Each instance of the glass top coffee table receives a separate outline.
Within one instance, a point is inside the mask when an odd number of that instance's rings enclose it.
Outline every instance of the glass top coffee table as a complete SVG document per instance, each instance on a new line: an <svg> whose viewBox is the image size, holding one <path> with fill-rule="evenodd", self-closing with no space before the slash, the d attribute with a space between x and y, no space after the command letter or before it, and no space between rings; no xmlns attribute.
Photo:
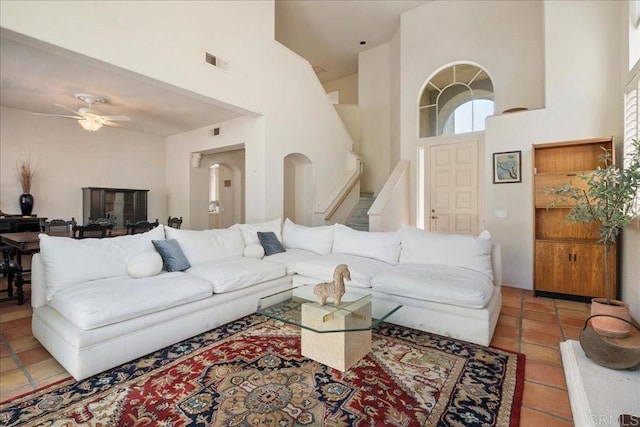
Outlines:
<svg viewBox="0 0 640 427"><path fill-rule="evenodd" d="M367 294L365 288L361 292L351 291L345 293L340 304L336 307L331 299L324 305L319 304L313 292L313 286L301 286L259 299L257 313L301 328L301 352L304 356L344 372L371 351L372 341L370 331L403 306L389 297L380 297Z"/></svg>

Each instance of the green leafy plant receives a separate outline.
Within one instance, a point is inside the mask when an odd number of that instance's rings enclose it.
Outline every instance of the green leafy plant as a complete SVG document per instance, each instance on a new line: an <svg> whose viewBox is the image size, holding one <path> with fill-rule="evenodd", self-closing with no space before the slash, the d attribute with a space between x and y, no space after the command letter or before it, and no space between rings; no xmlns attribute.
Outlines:
<svg viewBox="0 0 640 427"><path fill-rule="evenodd" d="M624 166L620 168L613 164L610 150L602 147L603 153L599 159L604 166L599 166L593 173L580 175L580 179L587 183L586 189L577 187L570 183L545 191L556 196L556 200L551 207L570 202L575 203L567 216L567 220L574 223L581 222L596 223L599 230L599 242L604 243L604 266L606 299L607 304L611 304L611 288L609 266L609 260L611 249L622 229L640 215L640 209L638 197L640 189L640 141L633 140Z"/></svg>

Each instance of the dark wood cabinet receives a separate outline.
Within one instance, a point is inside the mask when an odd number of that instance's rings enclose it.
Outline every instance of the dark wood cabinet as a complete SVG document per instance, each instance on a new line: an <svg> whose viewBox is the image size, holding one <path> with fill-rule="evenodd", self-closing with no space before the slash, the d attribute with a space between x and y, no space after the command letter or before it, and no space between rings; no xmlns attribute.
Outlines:
<svg viewBox="0 0 640 427"><path fill-rule="evenodd" d="M545 194L545 188L553 188L568 182L577 187L586 188L584 181L580 179L580 175L590 173L600 165L599 158L603 153L602 147L614 152L613 138L595 139L533 145L534 237L534 290L538 294L561 297L568 296L584 298L605 296L604 275L604 246L599 241L598 227L594 224L566 222L566 217L572 208L570 204L549 206L556 200L553 195ZM617 265L615 245L610 260L611 283L615 284Z"/></svg>
<svg viewBox="0 0 640 427"><path fill-rule="evenodd" d="M108 218L114 223L116 227L124 227L128 224L140 221L147 221L147 200L149 190L143 189L126 189L94 187L83 187L83 224L87 224L98 219Z"/></svg>

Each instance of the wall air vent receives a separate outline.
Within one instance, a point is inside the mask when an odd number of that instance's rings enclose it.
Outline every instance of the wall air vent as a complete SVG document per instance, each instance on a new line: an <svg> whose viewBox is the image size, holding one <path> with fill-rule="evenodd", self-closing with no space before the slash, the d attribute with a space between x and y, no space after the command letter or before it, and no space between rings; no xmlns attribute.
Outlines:
<svg viewBox="0 0 640 427"><path fill-rule="evenodd" d="M220 128L218 127L216 127L210 130L210 135L212 136L216 136L220 134Z"/></svg>
<svg viewBox="0 0 640 427"><path fill-rule="evenodd" d="M205 62L216 67L226 71L228 68L228 63L227 61L208 52L205 52Z"/></svg>

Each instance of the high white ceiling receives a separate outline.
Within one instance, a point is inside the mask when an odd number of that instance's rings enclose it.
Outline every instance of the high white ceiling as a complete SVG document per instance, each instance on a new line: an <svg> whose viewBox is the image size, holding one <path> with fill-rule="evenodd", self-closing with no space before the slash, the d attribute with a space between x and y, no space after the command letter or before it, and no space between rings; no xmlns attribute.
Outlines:
<svg viewBox="0 0 640 427"><path fill-rule="evenodd" d="M103 115L125 115L131 117L131 122L120 122L123 129L166 136L225 121L249 113L202 96L146 78L101 62L1 29L0 34L0 105L32 112L52 114L69 114L65 110L53 104L61 104L74 110L87 105L75 98L76 93L90 93L105 98L108 103L95 105L94 109ZM371 0L276 0L276 36L277 40L325 71L318 74L320 81L326 81L357 73L357 56L359 52L388 42L399 27L400 13L428 2L424 0L395 1ZM48 120L72 120L64 118L51 118ZM366 41L366 45L360 45L360 41Z"/></svg>
<svg viewBox="0 0 640 427"><path fill-rule="evenodd" d="M399 27L401 13L425 4L431 0L276 0L275 25L276 40L306 59L315 67L319 67L325 71L317 73L319 79L323 82L347 76L358 72L358 53L389 42ZM361 45L362 40L367 44Z"/></svg>

